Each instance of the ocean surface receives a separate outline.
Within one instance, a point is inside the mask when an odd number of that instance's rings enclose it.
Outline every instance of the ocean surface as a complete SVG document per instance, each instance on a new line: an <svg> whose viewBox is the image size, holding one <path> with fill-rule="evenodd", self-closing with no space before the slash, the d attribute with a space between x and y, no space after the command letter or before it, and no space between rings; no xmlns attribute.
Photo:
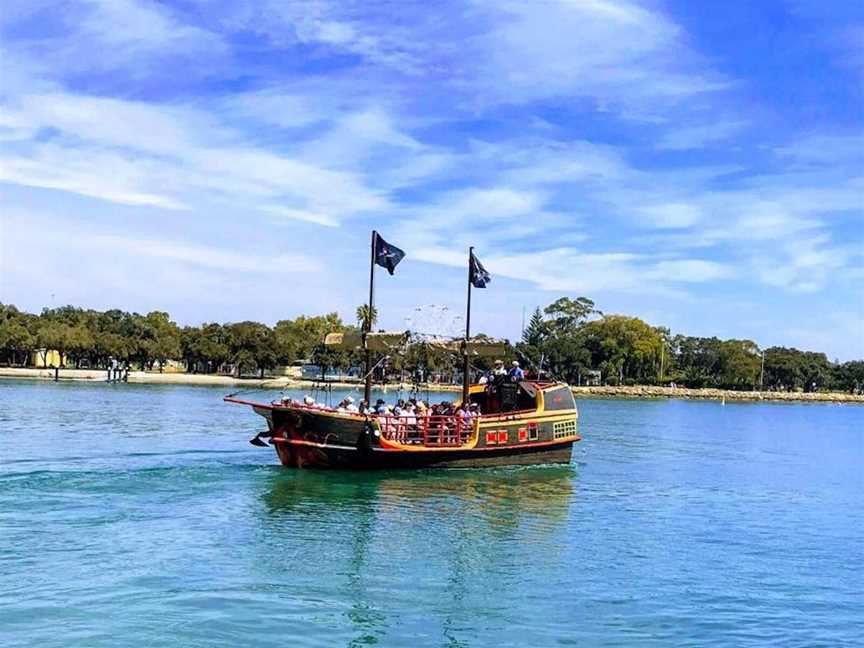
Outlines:
<svg viewBox="0 0 864 648"><path fill-rule="evenodd" d="M822 404L741 404L710 402L579 400L581 434L570 466L506 469L363 473L299 471L280 467L273 451L246 443L264 422L249 409L222 403L222 388L0 381L0 645L6 647L260 646L861 646L864 632L864 406Z"/></svg>

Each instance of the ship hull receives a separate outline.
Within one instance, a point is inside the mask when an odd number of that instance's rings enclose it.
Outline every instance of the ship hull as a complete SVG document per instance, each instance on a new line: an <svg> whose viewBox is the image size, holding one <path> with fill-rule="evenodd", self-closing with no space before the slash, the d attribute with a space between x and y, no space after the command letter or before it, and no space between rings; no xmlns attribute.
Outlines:
<svg viewBox="0 0 864 648"><path fill-rule="evenodd" d="M295 405L263 404L229 399L236 403L251 405L256 413L267 419L268 431L258 434L256 446L262 439L274 447L279 460L284 466L300 468L368 469L478 468L483 467L570 463L573 443L580 440L576 430L576 410L547 413L532 411L514 412L499 416L483 417L469 428L454 429L428 423L421 427L415 420L408 430L399 430L392 419L361 416Z"/></svg>
<svg viewBox="0 0 864 648"><path fill-rule="evenodd" d="M502 466L553 464L570 464L573 441L546 446L528 446L516 448L500 448L492 450L426 450L414 452L408 451L376 449L362 450L355 448L298 444L282 438L271 439L280 462L286 467L352 469L413 469L436 468L476 468Z"/></svg>

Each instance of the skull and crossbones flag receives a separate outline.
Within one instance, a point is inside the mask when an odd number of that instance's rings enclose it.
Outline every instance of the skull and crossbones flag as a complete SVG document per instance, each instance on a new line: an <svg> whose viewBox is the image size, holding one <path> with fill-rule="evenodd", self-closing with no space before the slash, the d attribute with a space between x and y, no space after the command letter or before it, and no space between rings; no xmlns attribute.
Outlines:
<svg viewBox="0 0 864 648"><path fill-rule="evenodd" d="M386 268L390 275L393 275L396 267L400 261L404 258L405 254L403 250L393 245L388 243L378 234L375 238L375 248L374 253L375 259L375 263L380 266Z"/></svg>

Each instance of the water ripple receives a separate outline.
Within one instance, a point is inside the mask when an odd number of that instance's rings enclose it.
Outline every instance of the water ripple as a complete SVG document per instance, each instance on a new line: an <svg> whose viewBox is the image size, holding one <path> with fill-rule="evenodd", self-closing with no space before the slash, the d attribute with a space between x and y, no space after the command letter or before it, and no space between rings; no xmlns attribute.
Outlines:
<svg viewBox="0 0 864 648"><path fill-rule="evenodd" d="M859 583L864 581L864 508L862 475L864 408L745 406L708 403L580 401L583 441L575 450L571 466L512 469L337 473L286 470L276 465L272 450L253 449L245 441L260 425L250 411L222 404L219 390L204 388L16 383L0 383L0 628L5 646L274 646L390 645L793 646L858 644L864 610Z"/></svg>

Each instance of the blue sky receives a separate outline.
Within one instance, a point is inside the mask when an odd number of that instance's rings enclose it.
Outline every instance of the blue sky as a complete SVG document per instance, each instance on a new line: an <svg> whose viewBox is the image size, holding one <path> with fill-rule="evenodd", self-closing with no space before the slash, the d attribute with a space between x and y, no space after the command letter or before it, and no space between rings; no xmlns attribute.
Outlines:
<svg viewBox="0 0 864 648"><path fill-rule="evenodd" d="M369 232L374 227L408 254L394 278L379 274L378 303L384 327L401 329L418 306L433 304L463 311L466 250L472 244L495 279L488 290L476 292L475 329L518 338L523 313L563 295L591 297L603 311L634 314L680 333L744 338L823 351L841 360L864 357L864 4L849 1L783 0L752 2L573 0L262 2L103 0L57 2L6 0L0 19L0 298L29 310L69 303L100 309L167 310L181 323L254 319L270 323L299 314L337 310L348 320L366 295Z"/></svg>

